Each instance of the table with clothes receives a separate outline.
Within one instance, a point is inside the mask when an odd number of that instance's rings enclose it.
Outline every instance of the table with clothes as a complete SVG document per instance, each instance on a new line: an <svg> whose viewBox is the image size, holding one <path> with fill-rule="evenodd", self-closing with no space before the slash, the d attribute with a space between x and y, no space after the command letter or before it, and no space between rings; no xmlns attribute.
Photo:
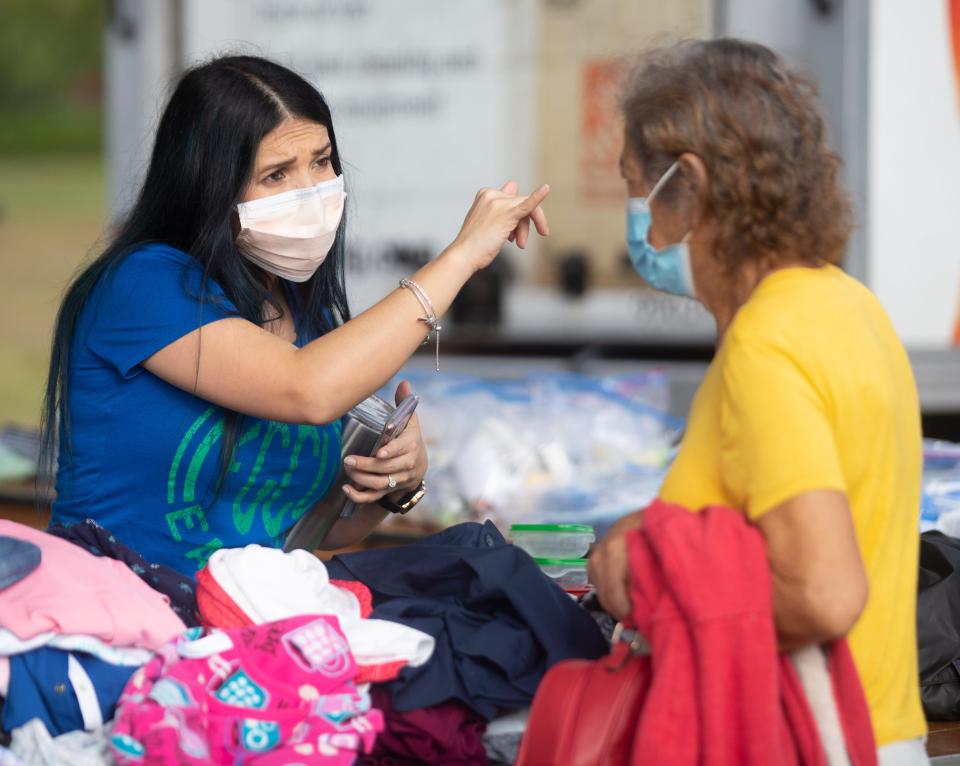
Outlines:
<svg viewBox="0 0 960 766"><path fill-rule="evenodd" d="M605 684L617 682L606 670L614 626L593 595L571 599L522 548L507 543L493 523L464 523L404 546L340 554L325 562L306 551L285 552L255 545L216 551L193 578L148 562L93 521L45 532L0 520L0 764L161 766L213 764L474 765L564 763L626 725L643 752L611 763L701 762L696 758L647 760L649 754L712 751L762 754L718 763L766 763L774 750L780 762L821 766L875 764L873 738L863 695L844 643L830 653L785 657L777 652L765 554L757 532L736 512L721 507L696 514L654 503L630 547L634 618L653 654L643 667L642 714L635 720L610 714L609 699L590 698L570 674L602 672Z"/></svg>
<svg viewBox="0 0 960 766"><path fill-rule="evenodd" d="M526 552L507 543L493 524L464 523L409 545L340 555L325 563L306 551L285 552L256 546L216 551L194 578L144 560L116 535L90 521L45 532L0 520L0 764L391 764L510 764L520 743L523 716L548 668L563 660L600 658L610 646L597 619L548 578Z"/></svg>

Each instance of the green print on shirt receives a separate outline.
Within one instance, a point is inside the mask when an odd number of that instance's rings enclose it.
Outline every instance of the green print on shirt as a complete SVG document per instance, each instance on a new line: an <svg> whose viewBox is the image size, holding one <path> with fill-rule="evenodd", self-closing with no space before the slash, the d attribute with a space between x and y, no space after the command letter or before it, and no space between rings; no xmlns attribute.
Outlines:
<svg viewBox="0 0 960 766"><path fill-rule="evenodd" d="M286 523L293 524L308 510L328 472L331 443L330 432L310 425L292 425L271 421L258 421L242 432L238 440L234 459L227 472L242 476L244 466L236 457L242 447L255 440L260 439L256 456L248 467L242 487L232 502L232 519L235 530L244 536L249 533L259 509L265 532L271 537L279 537ZM203 532L210 528L203 506L197 502L197 482L204 463L211 454L218 456L225 420L223 416L214 417L220 410L212 405L200 415L185 433L173 457L167 481L167 504L180 507L167 513L165 517L174 541L182 541L181 528L192 529L197 525ZM273 509L275 505L289 487L302 458L306 453L319 462L312 485L306 493ZM264 463L271 448L288 453L288 466L279 479L262 477ZM215 537L208 542L186 553L187 558L197 559L198 568L202 567L208 557L224 543ZM334 431L339 440L341 425L339 421L334 424ZM198 437L200 440L192 454L187 454ZM182 484L179 476L184 465Z"/></svg>
<svg viewBox="0 0 960 766"><path fill-rule="evenodd" d="M293 508L292 521L296 521L306 510L326 472L329 446L329 434L325 432L321 435L317 427L296 425L297 435L289 460L289 465L279 482L268 478L249 504L244 509L243 502L255 485L260 474L263 462L274 438L279 434L283 450L289 449L291 440L291 425L270 421L265 437L261 442L259 452L245 484L233 504L233 519L235 527L242 535L250 531L256 510L262 505L261 512L264 528L271 537L279 536L285 515ZM271 506L289 486L293 474L297 468L306 441L310 441L313 458L320 458L321 468L317 473L310 490L302 498L284 504L274 516ZM231 472L239 471L239 465L235 463L231 465Z"/></svg>

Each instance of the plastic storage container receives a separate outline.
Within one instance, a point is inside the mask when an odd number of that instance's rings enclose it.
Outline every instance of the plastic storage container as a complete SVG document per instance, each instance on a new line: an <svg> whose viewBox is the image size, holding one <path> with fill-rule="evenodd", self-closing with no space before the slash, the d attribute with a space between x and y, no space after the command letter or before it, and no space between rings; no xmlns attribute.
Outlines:
<svg viewBox="0 0 960 766"><path fill-rule="evenodd" d="M542 571L550 577L561 587L567 590L579 590L588 586L587 571L587 559L579 559L534 558Z"/></svg>
<svg viewBox="0 0 960 766"><path fill-rule="evenodd" d="M534 558L557 559L576 559L586 555L590 546L596 539L592 526L580 524L513 524L510 531L510 536L513 543L526 551Z"/></svg>

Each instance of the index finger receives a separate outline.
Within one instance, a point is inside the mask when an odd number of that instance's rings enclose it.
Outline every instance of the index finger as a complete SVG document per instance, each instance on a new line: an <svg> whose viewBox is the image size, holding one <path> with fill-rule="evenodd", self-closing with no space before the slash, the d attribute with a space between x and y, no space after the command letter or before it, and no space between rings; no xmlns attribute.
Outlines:
<svg viewBox="0 0 960 766"><path fill-rule="evenodd" d="M532 193L516 206L515 212L524 217L531 215L536 208L540 205L550 192L549 184L545 184Z"/></svg>

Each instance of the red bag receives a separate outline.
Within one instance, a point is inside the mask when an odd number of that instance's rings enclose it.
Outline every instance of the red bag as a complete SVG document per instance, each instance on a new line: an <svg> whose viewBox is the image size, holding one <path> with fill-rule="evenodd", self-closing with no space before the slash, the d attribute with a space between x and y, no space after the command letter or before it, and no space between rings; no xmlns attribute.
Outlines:
<svg viewBox="0 0 960 766"><path fill-rule="evenodd" d="M650 660L644 642L636 631L624 629L616 634L611 653L600 660L570 660L558 663L548 671L538 690L532 705L516 766L622 766L630 761L633 740L650 679Z"/></svg>

